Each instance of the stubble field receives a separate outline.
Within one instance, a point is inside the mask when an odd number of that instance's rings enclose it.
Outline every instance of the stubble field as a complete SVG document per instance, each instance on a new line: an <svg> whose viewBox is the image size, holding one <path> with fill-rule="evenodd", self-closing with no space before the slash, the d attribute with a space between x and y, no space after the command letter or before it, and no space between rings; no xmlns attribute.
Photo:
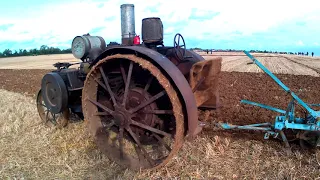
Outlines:
<svg viewBox="0 0 320 180"><path fill-rule="evenodd" d="M253 133L249 131L225 131L214 128L213 123L220 121L241 124L257 122L272 122L277 114L263 109L240 104L240 99L247 99L285 109L290 99L271 79L264 74L253 64L247 65L250 60L242 53L213 53L213 55L223 55L223 64L219 87L220 98L223 106L219 111L199 111L200 119L211 123L194 141L185 143L177 156L166 167L156 171L136 172L124 169L109 161L107 157L99 152L87 131L85 123L70 124L64 129L47 128L42 125L36 111L35 95L38 90L42 76L51 69L54 62L71 61L78 62L70 55L23 57L12 59L0 59L0 179L116 179L154 179L158 178L169 179L175 178L216 179L315 179L320 177L320 150L308 151L301 150L297 144L292 143L292 155L287 154L281 141L271 139L264 141L262 133ZM318 70L320 70L320 58L284 55L264 54L253 54L288 86L293 90L304 100L310 103L320 103L320 97L318 92L320 81ZM202 53L206 59L211 58Z"/></svg>

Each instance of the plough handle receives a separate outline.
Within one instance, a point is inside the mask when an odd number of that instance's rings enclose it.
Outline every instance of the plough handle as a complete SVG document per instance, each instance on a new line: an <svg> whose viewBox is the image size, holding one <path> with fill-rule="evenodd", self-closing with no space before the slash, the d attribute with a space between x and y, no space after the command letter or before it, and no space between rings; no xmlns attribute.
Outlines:
<svg viewBox="0 0 320 180"><path fill-rule="evenodd" d="M250 54L248 53L250 52L244 51L245 54L259 67L267 74L280 86L287 92L288 92L289 94L290 90L287 86L270 71L264 66L255 58Z"/></svg>
<svg viewBox="0 0 320 180"><path fill-rule="evenodd" d="M274 107L259 103L254 102L247 100L241 100L241 103L248 104L260 107L266 109L274 111L282 114L286 114L286 111L281 109L276 108Z"/></svg>
<svg viewBox="0 0 320 180"><path fill-rule="evenodd" d="M302 106L315 118L316 118L320 115L317 112L312 109L302 100L293 92L279 79L270 71L264 66L255 58L248 52L246 51L243 52L259 67L267 74L281 87L287 92Z"/></svg>

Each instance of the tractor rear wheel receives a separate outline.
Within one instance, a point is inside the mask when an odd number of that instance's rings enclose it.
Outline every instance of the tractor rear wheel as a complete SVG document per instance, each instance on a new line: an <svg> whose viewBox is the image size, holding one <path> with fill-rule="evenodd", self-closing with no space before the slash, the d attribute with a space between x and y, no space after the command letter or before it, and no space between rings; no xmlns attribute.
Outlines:
<svg viewBox="0 0 320 180"><path fill-rule="evenodd" d="M83 88L82 98L83 110L85 119L88 123L90 131L95 137L96 142L100 150L119 165L135 170L144 169L155 169L167 164L172 157L177 153L183 143L185 130L184 127L184 120L185 116L177 91L166 76L154 65L150 62L134 55L125 55L117 54L105 58L99 61L89 72Z"/></svg>

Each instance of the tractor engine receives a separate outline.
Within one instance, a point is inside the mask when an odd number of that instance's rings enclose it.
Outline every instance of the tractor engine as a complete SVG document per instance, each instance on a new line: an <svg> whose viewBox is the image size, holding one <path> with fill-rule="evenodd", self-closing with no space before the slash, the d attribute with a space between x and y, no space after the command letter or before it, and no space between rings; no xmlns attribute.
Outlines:
<svg viewBox="0 0 320 180"><path fill-rule="evenodd" d="M111 159L119 164L132 169L149 168L157 168L165 165L172 156L180 147L185 137L193 137L201 131L202 126L198 119L198 108L207 108L214 109L219 107L218 88L218 78L221 68L221 57L206 60L196 53L187 49L184 39L178 32L174 37L172 46L164 46L163 23L159 17L151 17L142 19L141 36L142 40L140 44L140 37L135 31L134 4L124 4L120 7L121 17L121 44L111 41L107 46L104 39L100 36L93 36L86 34L74 38L71 46L73 56L82 61L78 63L59 63L53 64L57 69L45 75L42 80L37 100L39 114L43 121L65 126L70 119L71 114L76 114L78 118L88 121L88 127L94 136L99 149ZM157 151L151 158L145 146L151 146ZM79 68L69 68L70 66L80 64ZM112 137L117 137L117 143L113 143ZM132 145L124 146L124 142ZM129 146L134 149L125 150Z"/></svg>

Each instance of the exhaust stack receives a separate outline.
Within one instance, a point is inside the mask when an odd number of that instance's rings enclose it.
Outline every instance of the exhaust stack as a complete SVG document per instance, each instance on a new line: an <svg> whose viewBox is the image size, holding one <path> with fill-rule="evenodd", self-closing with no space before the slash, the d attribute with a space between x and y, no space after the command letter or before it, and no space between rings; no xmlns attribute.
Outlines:
<svg viewBox="0 0 320 180"><path fill-rule="evenodd" d="M123 4L120 6L121 10L121 28L122 44L125 45L131 45L133 44L133 40L136 34L135 31L135 22L134 5L132 4Z"/></svg>

